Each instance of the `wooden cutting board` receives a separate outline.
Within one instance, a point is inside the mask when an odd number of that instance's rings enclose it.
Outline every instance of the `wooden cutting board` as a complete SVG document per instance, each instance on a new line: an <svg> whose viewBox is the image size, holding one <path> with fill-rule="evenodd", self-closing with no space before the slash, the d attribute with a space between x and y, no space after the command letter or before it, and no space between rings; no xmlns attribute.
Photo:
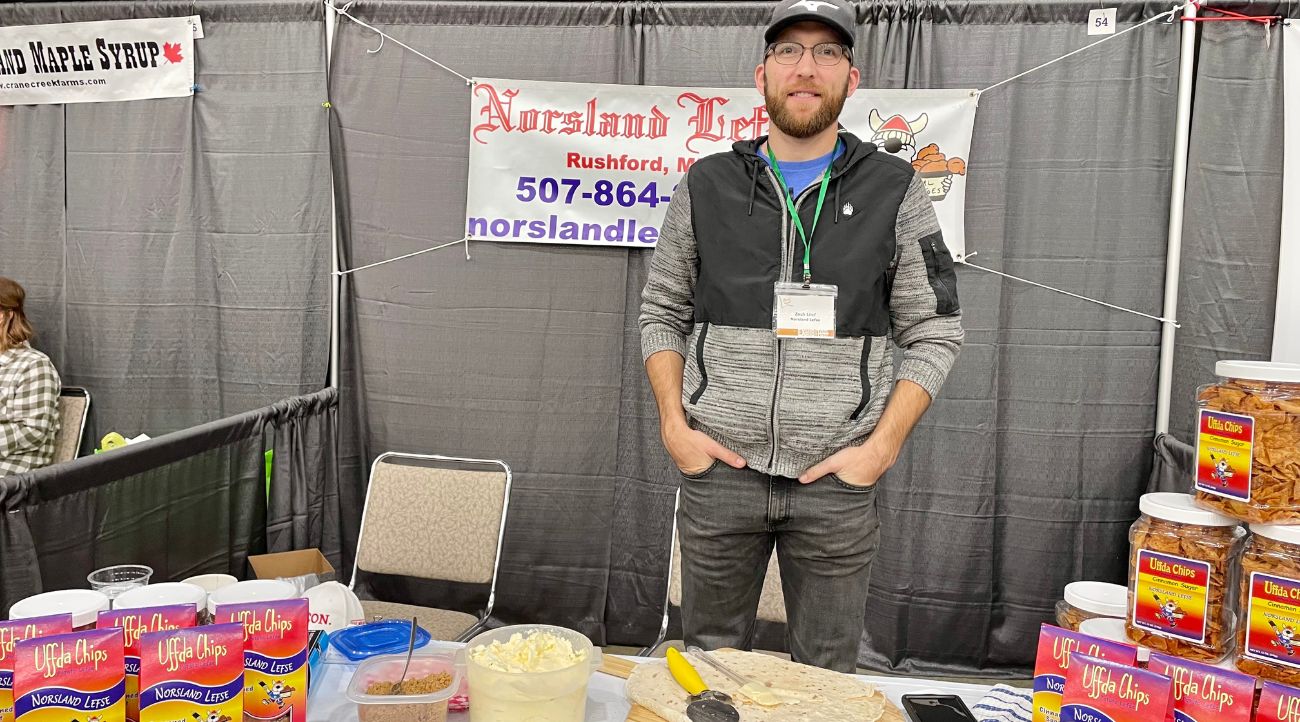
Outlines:
<svg viewBox="0 0 1300 722"><path fill-rule="evenodd" d="M604 657L600 668L601 672L626 679L636 667L637 663L614 657ZM625 722L667 722L662 717L639 705L633 704ZM877 691L876 695L884 701L884 713L879 722L907 722L901 710L885 698L882 692Z"/></svg>

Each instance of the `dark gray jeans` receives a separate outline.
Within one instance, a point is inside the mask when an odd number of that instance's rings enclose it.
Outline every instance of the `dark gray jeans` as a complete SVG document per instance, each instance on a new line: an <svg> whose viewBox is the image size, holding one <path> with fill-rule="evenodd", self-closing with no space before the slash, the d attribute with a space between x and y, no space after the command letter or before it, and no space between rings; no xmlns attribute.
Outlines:
<svg viewBox="0 0 1300 722"><path fill-rule="evenodd" d="M793 660L842 672L854 672L864 624L871 565L880 541L874 488L852 487L831 475L809 484L716 463L706 472L683 479L677 525L682 553L682 614L685 642L707 649L726 647L750 650L764 576L775 544L781 573L787 614L787 639Z"/></svg>

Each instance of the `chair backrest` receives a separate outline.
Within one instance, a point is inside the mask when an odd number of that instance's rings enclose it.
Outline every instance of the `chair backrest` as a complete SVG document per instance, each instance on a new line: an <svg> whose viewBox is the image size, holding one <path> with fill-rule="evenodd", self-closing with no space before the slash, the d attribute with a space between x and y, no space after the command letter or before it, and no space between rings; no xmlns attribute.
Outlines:
<svg viewBox="0 0 1300 722"><path fill-rule="evenodd" d="M757 618L762 621L786 623L787 617L778 562L774 551L769 560L757 611ZM681 572L681 556L680 545L675 522L672 537L670 572L668 595L668 603L673 606L680 606L682 585Z"/></svg>
<svg viewBox="0 0 1300 722"><path fill-rule="evenodd" d="M365 572L469 583L495 584L508 506L511 476L508 466L502 461L391 453L382 455L373 463L358 542L355 568Z"/></svg>
<svg viewBox="0 0 1300 722"><path fill-rule="evenodd" d="M53 463L61 463L77 458L81 445L90 403L90 396L86 389L73 386L64 386L61 391L58 404L59 408L60 426L56 439L56 448Z"/></svg>

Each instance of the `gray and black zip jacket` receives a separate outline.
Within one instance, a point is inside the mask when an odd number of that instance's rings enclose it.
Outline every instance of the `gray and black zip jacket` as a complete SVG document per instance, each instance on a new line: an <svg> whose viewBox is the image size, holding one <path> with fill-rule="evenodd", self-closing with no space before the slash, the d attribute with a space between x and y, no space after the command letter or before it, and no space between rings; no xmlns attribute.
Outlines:
<svg viewBox="0 0 1300 722"><path fill-rule="evenodd" d="M684 356L683 403L690 424L744 457L751 469L793 478L835 452L866 439L879 420L895 379L890 339L904 352L896 377L916 382L934 398L958 355L963 336L952 258L943 241L934 208L922 182L909 164L841 130L845 151L833 164L826 204L812 238L812 282L838 285L835 339L777 339L772 331L774 287L778 281L802 280L802 243L784 207L775 175L757 151L766 138L734 144L732 151L703 158L691 167L672 197L651 264L640 315L643 358L668 349ZM796 206L806 228L811 228L818 188L816 183L797 195Z"/></svg>

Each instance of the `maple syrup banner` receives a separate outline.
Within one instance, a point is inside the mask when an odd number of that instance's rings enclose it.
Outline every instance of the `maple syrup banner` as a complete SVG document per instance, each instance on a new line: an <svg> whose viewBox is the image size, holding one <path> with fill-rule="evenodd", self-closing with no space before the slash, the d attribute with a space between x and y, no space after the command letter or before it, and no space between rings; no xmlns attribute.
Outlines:
<svg viewBox="0 0 1300 722"><path fill-rule="evenodd" d="M1272 355L1272 360L1300 363L1300 285L1293 280L1300 276L1300 129L1300 82L1300 22L1293 20L1282 27L1284 49L1284 146L1281 241Z"/></svg>
<svg viewBox="0 0 1300 722"><path fill-rule="evenodd" d="M193 49L197 21L190 17L177 17L0 27L0 105L25 105L117 101L192 96L195 73Z"/></svg>
<svg viewBox="0 0 1300 722"><path fill-rule="evenodd" d="M768 134L769 122L762 98L754 88L690 88L548 82L475 78L472 95L466 235L471 239L538 243L654 247L673 190L690 164L708 155L729 150L732 143ZM903 144L897 155L917 168L933 201L948 245L957 259L965 258L964 200L977 97L975 90L858 90L847 100L839 122L856 136L879 145L892 138ZM845 204L841 215L852 215L851 204Z"/></svg>

